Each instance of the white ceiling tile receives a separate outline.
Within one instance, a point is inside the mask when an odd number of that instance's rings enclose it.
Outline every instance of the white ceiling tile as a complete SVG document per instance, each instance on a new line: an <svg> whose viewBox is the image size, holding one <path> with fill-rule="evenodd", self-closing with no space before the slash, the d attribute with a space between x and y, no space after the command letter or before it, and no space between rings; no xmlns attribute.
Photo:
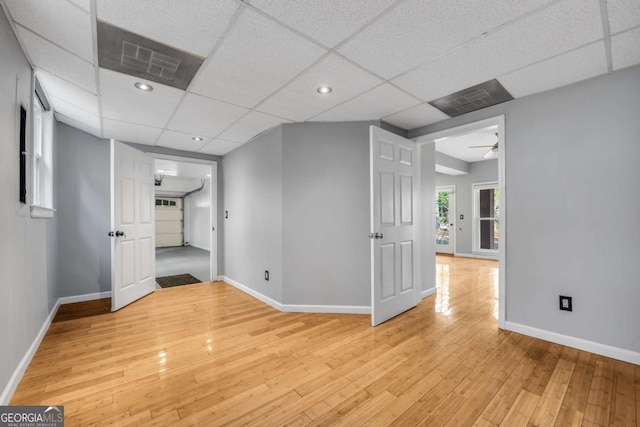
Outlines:
<svg viewBox="0 0 640 427"><path fill-rule="evenodd" d="M236 0L191 0L187 3L173 0L97 0L97 13L98 19L165 44L206 57L210 52L240 5Z"/></svg>
<svg viewBox="0 0 640 427"><path fill-rule="evenodd" d="M92 93L96 93L95 76L95 70L93 65L77 56L72 54L37 35L23 27L17 26L18 36L29 56L36 66L75 84L80 87Z"/></svg>
<svg viewBox="0 0 640 427"><path fill-rule="evenodd" d="M14 20L23 26L90 62L93 62L93 42L90 15L67 1L17 0L7 0L6 3Z"/></svg>
<svg viewBox="0 0 640 427"><path fill-rule="evenodd" d="M43 70L38 69L36 73L38 80L48 96L54 96L62 100L72 104L79 108L84 110L93 115L99 116L98 101L97 96L67 81L49 73Z"/></svg>
<svg viewBox="0 0 640 427"><path fill-rule="evenodd" d="M162 129L146 126L124 122L115 120L103 119L103 137L109 139L114 139L125 142L140 143L140 144L153 145L162 131Z"/></svg>
<svg viewBox="0 0 640 427"><path fill-rule="evenodd" d="M211 138L206 138L201 141L196 141L192 139L195 137L201 137L198 135L168 130L164 130L158 139L156 145L180 150L196 152L211 141Z"/></svg>
<svg viewBox="0 0 640 427"><path fill-rule="evenodd" d="M288 118L295 121L304 121L313 116L364 92L382 83L382 80L352 64L338 55L333 54L324 58L293 81L257 107L261 111ZM320 95L317 91L318 87L325 84L331 86L333 90L330 95Z"/></svg>
<svg viewBox="0 0 640 427"><path fill-rule="evenodd" d="M567 85L603 74L607 72L607 64L604 43L602 41L587 46L538 63L497 78L503 85L515 98L545 91Z"/></svg>
<svg viewBox="0 0 640 427"><path fill-rule="evenodd" d="M615 33L640 25L640 1L636 0L608 0L607 3L609 19L610 32Z"/></svg>
<svg viewBox="0 0 640 427"><path fill-rule="evenodd" d="M90 13L90 6L91 0L68 0L83 10L88 13Z"/></svg>
<svg viewBox="0 0 640 427"><path fill-rule="evenodd" d="M154 90L150 92L141 91L135 88L134 84L143 79L100 68L100 76L101 96L103 117L160 128L164 127L178 105L185 91L152 82Z"/></svg>
<svg viewBox="0 0 640 427"><path fill-rule="evenodd" d="M55 113L55 117L58 121L66 124L90 134L99 138L102 138L101 133L99 128L94 128L85 124L86 123L79 122L70 118L59 113Z"/></svg>
<svg viewBox="0 0 640 427"><path fill-rule="evenodd" d="M443 57L422 66L394 80L394 83L425 101L430 101L483 82L558 54L566 52L602 38L602 28L598 1L566 0L553 5L460 48Z"/></svg>
<svg viewBox="0 0 640 427"><path fill-rule="evenodd" d="M53 106L54 111L65 116L82 123L92 128L100 129L100 123L99 116L92 114L87 111L80 108L75 105L54 96L49 96L49 100Z"/></svg>
<svg viewBox="0 0 640 427"><path fill-rule="evenodd" d="M397 0L354 0L350 1L338 0L308 0L303 2L286 0L275 1L271 0L249 0L252 5L306 35L318 41L326 46L333 47L353 33L394 3Z"/></svg>
<svg viewBox="0 0 640 427"><path fill-rule="evenodd" d="M242 144L219 139L214 139L200 150L200 152L208 154L222 156L237 148L241 146Z"/></svg>
<svg viewBox="0 0 640 427"><path fill-rule="evenodd" d="M389 79L472 39L538 7L547 4L550 0L517 1L491 0L482 1L472 0L453 1L449 0L409 0L401 4L339 48L339 52L385 78Z"/></svg>
<svg viewBox="0 0 640 427"><path fill-rule="evenodd" d="M266 114L256 111L252 111L243 117L218 136L222 139L234 142L243 143L251 139L257 135L274 127L282 123L291 123L288 120Z"/></svg>
<svg viewBox="0 0 640 427"><path fill-rule="evenodd" d="M167 128L183 132L197 134L201 136L215 137L250 110L198 95L189 93L184 99L167 127Z"/></svg>
<svg viewBox="0 0 640 427"><path fill-rule="evenodd" d="M406 130L410 130L438 122L449 118L449 116L428 104L421 104L401 112L383 118L384 121L391 124Z"/></svg>
<svg viewBox="0 0 640 427"><path fill-rule="evenodd" d="M350 121L377 120L413 106L421 102L389 84L384 84L376 88L344 103L313 118L312 121Z"/></svg>
<svg viewBox="0 0 640 427"><path fill-rule="evenodd" d="M611 38L611 43L613 67L615 70L640 64L640 28L636 28L636 29L622 33Z"/></svg>
<svg viewBox="0 0 640 427"><path fill-rule="evenodd" d="M325 53L323 49L250 9L246 8L217 51L205 62L192 84L190 91L236 104L251 107L279 88Z"/></svg>

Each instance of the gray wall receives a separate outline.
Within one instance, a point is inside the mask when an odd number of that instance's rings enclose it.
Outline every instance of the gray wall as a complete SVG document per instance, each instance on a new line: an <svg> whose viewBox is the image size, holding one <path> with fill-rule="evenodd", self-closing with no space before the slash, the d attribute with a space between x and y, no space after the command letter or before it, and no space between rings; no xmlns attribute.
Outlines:
<svg viewBox="0 0 640 427"><path fill-rule="evenodd" d="M30 113L31 69L17 41L3 12L0 12L0 183L0 220L2 235L0 242L0 347L0 394L4 391L10 378L41 328L57 297L55 278L56 265L55 248L56 226L54 219L30 219L28 207L22 209L18 203L19 155L19 106L16 101L24 103L26 110ZM0 404L6 404L7 397L3 395Z"/></svg>
<svg viewBox="0 0 640 427"><path fill-rule="evenodd" d="M419 254L422 285L422 291L435 289L435 281L436 274L435 257L435 240L433 237L433 224L435 224L434 212L435 194L435 161L436 155L434 142L419 145L420 161L420 201L421 205L420 212L420 217L421 223L419 228L420 232L426 234L422 236Z"/></svg>
<svg viewBox="0 0 640 427"><path fill-rule="evenodd" d="M299 305L370 306L370 300L369 179L369 125L381 126L379 122L287 124L275 129L240 147L223 158L225 209L229 209L229 219L224 221L225 245L225 275L284 304ZM423 161L431 162L430 172L423 177L428 182L427 195L432 201L434 192L434 151L432 145L421 153ZM424 254L423 280L425 289L433 287L435 274L433 257ZM269 266L271 270L271 282L265 282L262 275ZM431 221L432 211L430 202L422 213ZM394 127L384 126L389 130L402 133Z"/></svg>
<svg viewBox="0 0 640 427"><path fill-rule="evenodd" d="M462 254L472 254L472 248L473 197L472 184L493 181L498 182L498 159L469 163L469 173L465 175L457 175L453 176L439 173L435 173L435 178L436 186L455 185L456 218L451 219L455 227L456 252ZM460 221L459 216L464 214L464 219Z"/></svg>
<svg viewBox="0 0 640 427"><path fill-rule="evenodd" d="M284 302L288 304L339 305L370 306L370 270L369 207L369 122L353 123L312 123L283 125L284 153L283 195L284 235L283 239L284 281Z"/></svg>
<svg viewBox="0 0 640 427"><path fill-rule="evenodd" d="M108 141L97 138L63 123L57 123L57 145L58 165L56 185L58 189L57 221L58 225L58 254L61 260L58 273L60 296L68 296L111 291L111 270L110 239L107 234L110 229L110 146Z"/></svg>
<svg viewBox="0 0 640 427"><path fill-rule="evenodd" d="M413 137L502 114L506 117L505 145L507 237L506 268L506 321L513 322L636 352L640 352L640 309L639 262L640 226L638 221L640 208L640 119L640 67L635 67L551 91L522 98L412 131L408 136ZM559 294L573 296L574 311L570 313L558 311Z"/></svg>
<svg viewBox="0 0 640 427"><path fill-rule="evenodd" d="M283 219L282 210L283 203L282 192L282 127L277 127L233 151L224 157L223 191L224 195L223 210L228 211L228 218L221 217L224 233L224 275L282 303L283 263L282 236ZM264 281L264 270L270 271L270 281Z"/></svg>

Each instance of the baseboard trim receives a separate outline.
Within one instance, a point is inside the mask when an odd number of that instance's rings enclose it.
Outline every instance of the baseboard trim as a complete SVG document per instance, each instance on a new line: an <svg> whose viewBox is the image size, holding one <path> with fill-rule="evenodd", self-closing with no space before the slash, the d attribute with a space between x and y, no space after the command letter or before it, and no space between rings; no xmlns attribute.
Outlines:
<svg viewBox="0 0 640 427"><path fill-rule="evenodd" d="M227 283L246 293L255 298L263 302L280 311L284 311L282 308L282 304L271 298L257 291L246 286L239 282L232 279L227 276L221 276L222 280Z"/></svg>
<svg viewBox="0 0 640 427"><path fill-rule="evenodd" d="M283 308L281 311L286 312L320 313L331 314L371 314L371 308L367 306L346 306L324 305L308 305L286 304L281 304Z"/></svg>
<svg viewBox="0 0 640 427"><path fill-rule="evenodd" d="M222 280L227 283L261 301L282 312L297 312L320 313L345 314L371 314L371 308L367 306L347 306L325 305L310 305L284 304L277 301L226 276L222 276Z"/></svg>
<svg viewBox="0 0 640 427"><path fill-rule="evenodd" d="M24 374L37 350L49 327L60 305L60 299L58 299L50 311L43 324L31 345L19 363L2 393L0 396L0 405L9 405L11 399Z"/></svg>
<svg viewBox="0 0 640 427"><path fill-rule="evenodd" d="M607 345L586 340L524 325L518 323L507 321L505 325L506 330L533 337L585 351L608 357L630 363L640 365L640 353Z"/></svg>
<svg viewBox="0 0 640 427"><path fill-rule="evenodd" d="M463 253L455 253L454 256L458 257L473 258L480 259L495 260L499 260L499 256L497 255L495 256L489 255L473 254Z"/></svg>
<svg viewBox="0 0 640 427"><path fill-rule="evenodd" d="M59 297L58 301L60 305L95 300L109 298L111 297L111 291L106 291L104 292L100 292L88 294L79 295L63 297Z"/></svg>
<svg viewBox="0 0 640 427"><path fill-rule="evenodd" d="M421 298L423 299L427 297L436 293L437 292L437 288L436 287L432 287L432 288L424 290L421 293Z"/></svg>
<svg viewBox="0 0 640 427"><path fill-rule="evenodd" d="M57 299L53 307L44 321L42 326L31 345L19 363L5 388L0 396L0 405L8 405L12 397L24 374L50 326L60 306L64 304L102 299L111 297L111 291L88 294L63 297Z"/></svg>

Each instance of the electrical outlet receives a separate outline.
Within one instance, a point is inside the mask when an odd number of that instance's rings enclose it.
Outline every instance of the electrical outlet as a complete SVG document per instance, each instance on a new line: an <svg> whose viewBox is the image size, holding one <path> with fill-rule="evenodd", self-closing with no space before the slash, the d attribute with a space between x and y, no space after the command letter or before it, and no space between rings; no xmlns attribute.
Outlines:
<svg viewBox="0 0 640 427"><path fill-rule="evenodd" d="M265 270L265 281L269 281L269 271L267 270Z"/></svg>
<svg viewBox="0 0 640 427"><path fill-rule="evenodd" d="M572 297L568 296L564 296L560 295L559 298L559 306L560 310L567 311L572 311Z"/></svg>

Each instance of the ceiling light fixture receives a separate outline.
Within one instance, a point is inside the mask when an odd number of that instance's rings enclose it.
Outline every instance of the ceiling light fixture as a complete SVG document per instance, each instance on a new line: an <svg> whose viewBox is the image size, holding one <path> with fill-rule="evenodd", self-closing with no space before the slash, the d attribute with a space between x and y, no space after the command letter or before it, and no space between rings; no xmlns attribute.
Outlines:
<svg viewBox="0 0 640 427"><path fill-rule="evenodd" d="M333 89L329 86L327 85L323 85L319 87L318 86L317 91L318 93L323 95L327 95L331 93Z"/></svg>
<svg viewBox="0 0 640 427"><path fill-rule="evenodd" d="M201 137L192 137L192 140L199 142L199 141L203 141L203 138Z"/></svg>
<svg viewBox="0 0 640 427"><path fill-rule="evenodd" d="M134 85L138 90L149 92L153 90L153 87L149 84L140 82L136 82Z"/></svg>

